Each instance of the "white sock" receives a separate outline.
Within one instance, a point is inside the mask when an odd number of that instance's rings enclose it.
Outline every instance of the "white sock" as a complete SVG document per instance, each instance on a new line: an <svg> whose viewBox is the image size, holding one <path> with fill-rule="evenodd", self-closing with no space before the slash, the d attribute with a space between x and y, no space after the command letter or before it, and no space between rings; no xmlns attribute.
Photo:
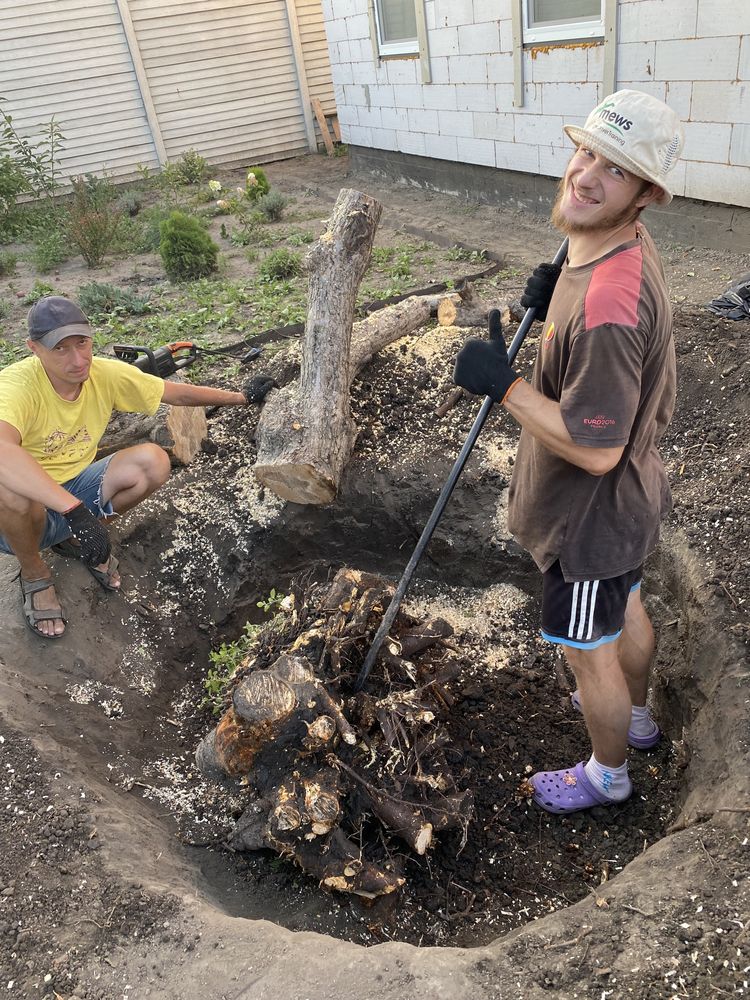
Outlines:
<svg viewBox="0 0 750 1000"><path fill-rule="evenodd" d="M629 732L638 737L648 737L653 735L655 724L653 720L648 706L634 706L632 708Z"/></svg>
<svg viewBox="0 0 750 1000"><path fill-rule="evenodd" d="M585 766L585 772L589 780L598 791L613 801L622 801L628 798L632 791L632 785L628 776L627 762L618 767L610 767L602 765L593 754Z"/></svg>

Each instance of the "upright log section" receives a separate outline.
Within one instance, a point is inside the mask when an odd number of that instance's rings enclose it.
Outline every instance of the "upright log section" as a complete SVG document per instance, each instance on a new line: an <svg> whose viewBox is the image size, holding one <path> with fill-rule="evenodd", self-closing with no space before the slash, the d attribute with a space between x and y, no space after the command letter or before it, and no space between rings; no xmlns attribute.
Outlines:
<svg viewBox="0 0 750 1000"><path fill-rule="evenodd" d="M342 188L327 227L308 255L309 289L308 312L299 381L269 395L257 428L258 456L254 470L258 480L282 498L305 504L327 504L334 499L343 468L351 453L356 435L348 398L352 378L350 351L357 289L369 263L373 241L382 210L381 203L360 192Z"/></svg>

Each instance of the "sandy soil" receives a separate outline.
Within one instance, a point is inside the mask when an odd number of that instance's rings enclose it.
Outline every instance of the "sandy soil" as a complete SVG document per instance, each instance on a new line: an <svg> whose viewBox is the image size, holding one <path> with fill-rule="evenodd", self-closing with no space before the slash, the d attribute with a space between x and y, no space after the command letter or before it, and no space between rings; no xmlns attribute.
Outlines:
<svg viewBox="0 0 750 1000"><path fill-rule="evenodd" d="M229 858L219 844L234 805L196 775L191 754L211 719L196 707L211 645L236 636L262 596L303 571L322 576L344 562L398 577L477 409L465 401L439 422L433 409L449 392L452 360L465 330L409 338L384 352L355 382L352 405L362 433L337 503L323 510L284 505L258 488L251 473L255 414L220 412L211 419L211 448L115 529L125 577L124 595L107 598L80 566L55 558L54 570L72 626L61 643L37 642L21 625L14 559L0 559L2 821L0 825L0 987L11 997L55 996L83 1000L137 997L322 998L350 991L363 998L638 997L748 995L750 978L748 828L750 781L748 734L748 501L747 324L719 320L702 308L748 261L728 254L669 245L662 250L675 306L681 396L664 448L676 505L646 576L649 606L660 628L653 705L668 738L658 752L635 760L638 793L625 807L560 821L541 815L513 796L526 767L562 766L586 746L580 724L568 707L565 678L536 634L537 577L504 531L502 500L512 467L515 430L494 413L436 534L409 600L451 616L466 658L452 730L472 750L466 758L479 794L470 852L457 856L449 840L439 846L427 876L409 868L412 888L392 912L366 911L326 896L272 857ZM342 185L359 187L383 201L383 244L411 235L492 250L506 265L485 287L516 298L531 267L552 255L560 239L544 222L516 213L458 203L441 195L347 176L346 161L309 157L274 167L274 183L323 219ZM268 366L284 381L294 375L294 360L276 355ZM119 261L101 280L126 281L133 263ZM71 261L58 278L79 285L82 271ZM533 356L533 337L522 352L527 364ZM436 949L427 944L474 945Z"/></svg>

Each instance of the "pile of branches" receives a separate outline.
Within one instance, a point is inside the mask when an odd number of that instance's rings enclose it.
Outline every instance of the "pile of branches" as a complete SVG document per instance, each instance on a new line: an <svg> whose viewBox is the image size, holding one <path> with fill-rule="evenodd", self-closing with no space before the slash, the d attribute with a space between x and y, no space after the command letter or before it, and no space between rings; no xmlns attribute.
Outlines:
<svg viewBox="0 0 750 1000"><path fill-rule="evenodd" d="M247 803L227 842L233 850L271 849L290 858L327 888L371 898L393 893L403 885L404 848L423 856L440 832L456 829L460 848L465 844L473 803L467 773L453 774L447 760L450 739L441 723L454 700L446 686L459 673L449 626L442 618L421 623L401 610L364 691L353 693L354 682L394 588L379 577L348 568L340 570L330 584L295 590L285 623L262 630L252 652L235 675L225 711L217 727L204 738L195 756L202 773L222 784L233 778L247 794Z"/></svg>

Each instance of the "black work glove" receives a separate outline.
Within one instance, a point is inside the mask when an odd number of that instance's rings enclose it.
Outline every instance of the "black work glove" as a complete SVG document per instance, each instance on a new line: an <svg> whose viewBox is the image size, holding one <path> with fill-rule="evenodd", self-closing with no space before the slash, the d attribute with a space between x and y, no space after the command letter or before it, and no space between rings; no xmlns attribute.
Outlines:
<svg viewBox="0 0 750 1000"><path fill-rule="evenodd" d="M104 563L109 559L111 548L107 529L88 509L84 504L81 502L63 515L73 535L80 542L82 562L92 566L97 566Z"/></svg>
<svg viewBox="0 0 750 1000"><path fill-rule="evenodd" d="M561 266L553 263L541 263L533 272L529 278L520 301L521 306L526 309L531 308L536 308L535 320L545 320L552 295L561 271Z"/></svg>
<svg viewBox="0 0 750 1000"><path fill-rule="evenodd" d="M500 311L495 309L490 311L488 318L489 341L474 337L469 339L460 351L456 360L453 379L454 383L474 394L488 396L496 402L502 402L510 388L520 378L509 366L507 349L503 338Z"/></svg>
<svg viewBox="0 0 750 1000"><path fill-rule="evenodd" d="M245 397L248 404L255 403L262 403L272 388L279 388L278 384L272 377L260 375L252 378L243 385L240 391Z"/></svg>

